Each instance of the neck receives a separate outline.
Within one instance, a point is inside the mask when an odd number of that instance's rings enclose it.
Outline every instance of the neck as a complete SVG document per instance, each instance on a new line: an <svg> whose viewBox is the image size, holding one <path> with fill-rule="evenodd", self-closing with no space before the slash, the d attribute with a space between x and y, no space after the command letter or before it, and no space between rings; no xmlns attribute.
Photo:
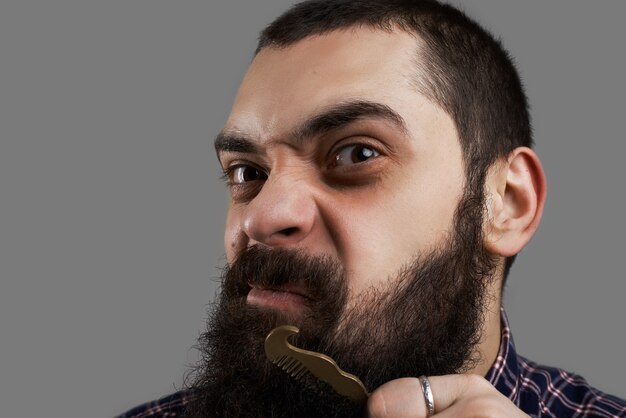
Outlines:
<svg viewBox="0 0 626 418"><path fill-rule="evenodd" d="M500 315L501 301L501 297L500 280L494 280L494 282L487 291L488 295L484 313L484 322L481 340L475 350L480 360L475 367L467 372L469 374L476 374L481 376L485 376L495 362L500 348L501 338L501 319Z"/></svg>

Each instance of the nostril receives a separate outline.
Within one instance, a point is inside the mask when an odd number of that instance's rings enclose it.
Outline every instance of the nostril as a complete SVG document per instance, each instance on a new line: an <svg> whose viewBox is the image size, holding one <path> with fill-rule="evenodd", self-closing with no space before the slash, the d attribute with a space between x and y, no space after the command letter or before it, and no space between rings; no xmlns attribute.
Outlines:
<svg viewBox="0 0 626 418"><path fill-rule="evenodd" d="M295 234L296 232L297 234L298 228L296 227L291 227L283 229L278 233L280 234L287 237Z"/></svg>

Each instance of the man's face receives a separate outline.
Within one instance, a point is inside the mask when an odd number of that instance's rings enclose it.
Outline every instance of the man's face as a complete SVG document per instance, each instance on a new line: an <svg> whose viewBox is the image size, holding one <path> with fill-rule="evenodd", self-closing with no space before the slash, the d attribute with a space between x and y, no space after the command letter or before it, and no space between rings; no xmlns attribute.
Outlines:
<svg viewBox="0 0 626 418"><path fill-rule="evenodd" d="M265 48L256 56L243 82L218 145L220 163L230 173L231 197L225 234L226 259L232 264L242 250L255 244L270 248L298 250L308 255L324 255L339 260L346 273L349 306L354 305L368 288L384 289L417 257L431 252L447 240L452 232L454 212L465 188L461 147L453 122L443 110L418 92L415 81L419 74L416 58L418 41L403 31L386 32L365 28L357 28L304 39L284 49ZM268 292L256 288L248 297L248 303L299 313L304 308L296 287L283 292Z"/></svg>
<svg viewBox="0 0 626 418"><path fill-rule="evenodd" d="M272 364L263 355L263 340L273 327L287 323L299 326L302 332L291 341L300 347L332 356L343 369L360 377L369 390L402 376L437 375L462 371L479 359L474 351L480 337L485 288L494 269L482 243L483 194L480 186L466 187L460 146L451 118L415 90L417 41L403 32L393 33L357 29L304 39L285 49L265 49L256 57L242 85L226 127L215 142L229 180L231 200L225 237L228 265L224 272L222 292L198 345L205 359L199 366L191 388L198 396L188 408L190 416L360 416L360 408L333 393L313 378L300 385Z"/></svg>

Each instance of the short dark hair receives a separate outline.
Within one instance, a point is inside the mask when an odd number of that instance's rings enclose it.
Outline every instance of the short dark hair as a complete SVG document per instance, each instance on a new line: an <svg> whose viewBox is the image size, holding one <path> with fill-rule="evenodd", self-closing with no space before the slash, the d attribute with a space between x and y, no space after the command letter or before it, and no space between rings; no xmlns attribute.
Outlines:
<svg viewBox="0 0 626 418"><path fill-rule="evenodd" d="M423 41L416 58L425 76L416 78L418 90L439 105L451 116L457 128L463 152L468 185L483 187L487 170L498 159L506 156L518 146L533 147L532 132L527 100L520 78L511 57L498 40L480 25L452 6L433 0L307 0L295 5L265 28L260 35L257 52L266 47L283 48L307 37L356 26L367 26L387 31L397 28L418 36ZM507 257L504 272L505 281L515 257Z"/></svg>

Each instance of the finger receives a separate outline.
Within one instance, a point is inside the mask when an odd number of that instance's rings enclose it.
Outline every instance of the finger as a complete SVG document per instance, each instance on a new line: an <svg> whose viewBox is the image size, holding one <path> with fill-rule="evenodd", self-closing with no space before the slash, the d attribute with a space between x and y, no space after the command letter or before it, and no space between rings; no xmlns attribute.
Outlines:
<svg viewBox="0 0 626 418"><path fill-rule="evenodd" d="M496 417L519 418L529 418L529 415L518 409L511 401L507 402L503 401L499 402L491 401L474 401L465 405L463 404L455 404L440 413L438 413L430 418L485 417Z"/></svg>
<svg viewBox="0 0 626 418"><path fill-rule="evenodd" d="M519 409L510 399L498 392L494 388L490 393L458 398L454 403L447 408L437 413L433 418L479 417L496 417L519 418L529 418L529 416Z"/></svg>
<svg viewBox="0 0 626 418"><path fill-rule="evenodd" d="M485 379L482 376L469 374L460 374L456 375L434 376L428 378L433 395L435 408L435 413L441 412L447 410L459 400L463 399L479 397L483 395L491 393L494 389L492 385ZM423 393L420 394L423 399Z"/></svg>
<svg viewBox="0 0 626 418"><path fill-rule="evenodd" d="M366 410L368 418L426 418L426 407L423 395L421 389L421 384L417 378L401 378L386 383L375 390L369 397Z"/></svg>

